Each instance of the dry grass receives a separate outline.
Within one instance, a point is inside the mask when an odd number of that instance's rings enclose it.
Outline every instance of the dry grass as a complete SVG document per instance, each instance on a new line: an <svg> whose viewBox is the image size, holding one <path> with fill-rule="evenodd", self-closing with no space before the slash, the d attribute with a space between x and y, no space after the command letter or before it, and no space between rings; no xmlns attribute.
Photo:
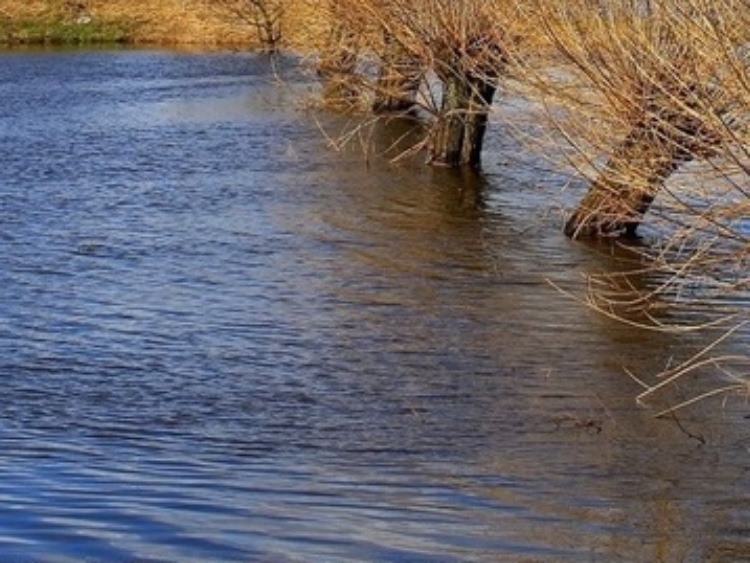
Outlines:
<svg viewBox="0 0 750 563"><path fill-rule="evenodd" d="M0 23L10 30L46 26L52 30L61 24L74 24L77 18L83 15L89 16L95 25L118 25L128 33L124 40L131 43L170 44L228 45L254 48L259 46L258 30L239 14L211 0L143 0L136 2L129 0L1 0L0 5ZM323 19L317 0L290 0L284 12L282 27L282 47L299 51L311 51L322 43L327 24Z"/></svg>

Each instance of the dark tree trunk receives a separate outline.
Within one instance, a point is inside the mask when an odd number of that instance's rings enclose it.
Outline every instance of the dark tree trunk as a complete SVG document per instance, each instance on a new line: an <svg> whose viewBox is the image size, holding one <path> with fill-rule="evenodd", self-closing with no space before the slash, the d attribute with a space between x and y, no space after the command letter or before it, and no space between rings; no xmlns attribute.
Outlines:
<svg viewBox="0 0 750 563"><path fill-rule="evenodd" d="M429 162L434 165L450 167L470 166L479 168L484 138L487 126L489 110L497 88L496 79L484 76L480 77L467 76L452 72L443 79L443 97L440 111L432 135Z"/></svg>
<svg viewBox="0 0 750 563"><path fill-rule="evenodd" d="M391 35L386 32L384 38L385 48L381 67L379 73L375 91L375 97L372 108L375 113L402 112L407 112L413 108L419 88L423 74L421 66Z"/></svg>
<svg viewBox="0 0 750 563"><path fill-rule="evenodd" d="M565 234L572 238L584 238L634 236L644 216L664 183L682 164L710 153L717 140L704 125L694 118L665 110L652 112L634 126L624 140L618 145L603 171L593 183L575 211L565 225Z"/></svg>

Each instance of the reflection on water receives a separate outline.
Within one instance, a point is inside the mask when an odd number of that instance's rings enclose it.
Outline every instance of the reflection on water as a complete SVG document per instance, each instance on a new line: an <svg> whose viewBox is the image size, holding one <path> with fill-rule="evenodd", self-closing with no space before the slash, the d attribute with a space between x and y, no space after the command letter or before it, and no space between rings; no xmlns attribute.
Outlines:
<svg viewBox="0 0 750 563"><path fill-rule="evenodd" d="M239 560L567 561L730 561L750 557L745 409L710 405L678 424L655 420L632 403L638 388L622 371L653 372L691 345L683 336L645 333L598 318L551 286L580 284L581 275L612 267L607 257L562 238L538 170L492 163L519 149L496 129L489 141L489 168L481 178L404 162L396 167L353 150L332 151L300 101L313 87L282 61L289 86L278 88L263 59L245 55L128 52L12 54L0 57L0 151L3 161L0 215L1 288L0 365L6 397L0 410L0 546L6 556L40 559ZM403 123L368 132L373 154L400 138Z"/></svg>

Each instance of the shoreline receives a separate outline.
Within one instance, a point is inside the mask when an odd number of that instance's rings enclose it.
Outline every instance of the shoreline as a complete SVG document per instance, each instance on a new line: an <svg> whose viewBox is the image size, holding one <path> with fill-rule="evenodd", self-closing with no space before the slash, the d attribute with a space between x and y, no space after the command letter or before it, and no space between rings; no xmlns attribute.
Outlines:
<svg viewBox="0 0 750 563"><path fill-rule="evenodd" d="M0 8L0 48L5 49L20 47L121 45L134 46L195 46L250 49L263 49L263 44L250 16L200 0L144 0L136 5L128 0L6 0ZM278 46L281 50L308 51L321 42L326 26L315 0L292 0L285 8L279 23L282 33Z"/></svg>

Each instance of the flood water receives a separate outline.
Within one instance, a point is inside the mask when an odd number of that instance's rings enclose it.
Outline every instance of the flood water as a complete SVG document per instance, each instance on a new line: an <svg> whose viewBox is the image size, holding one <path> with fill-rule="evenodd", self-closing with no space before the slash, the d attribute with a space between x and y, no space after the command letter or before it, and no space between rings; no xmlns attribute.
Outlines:
<svg viewBox="0 0 750 563"><path fill-rule="evenodd" d="M489 135L484 176L470 177L409 162L396 166L357 150L332 151L322 131L341 130L343 119L306 109L316 85L283 60L274 73L262 57L233 53L45 51L0 54L0 378L0 559L19 561L528 561L750 561L750 422L743 398L705 403L674 420L657 420L633 399L640 389L622 368L652 375L699 343L685 336L643 332L595 315L550 285L579 285L583 275L610 268L606 254L564 239L556 203L561 186L497 126ZM402 133L393 123L366 134L371 153Z"/></svg>

